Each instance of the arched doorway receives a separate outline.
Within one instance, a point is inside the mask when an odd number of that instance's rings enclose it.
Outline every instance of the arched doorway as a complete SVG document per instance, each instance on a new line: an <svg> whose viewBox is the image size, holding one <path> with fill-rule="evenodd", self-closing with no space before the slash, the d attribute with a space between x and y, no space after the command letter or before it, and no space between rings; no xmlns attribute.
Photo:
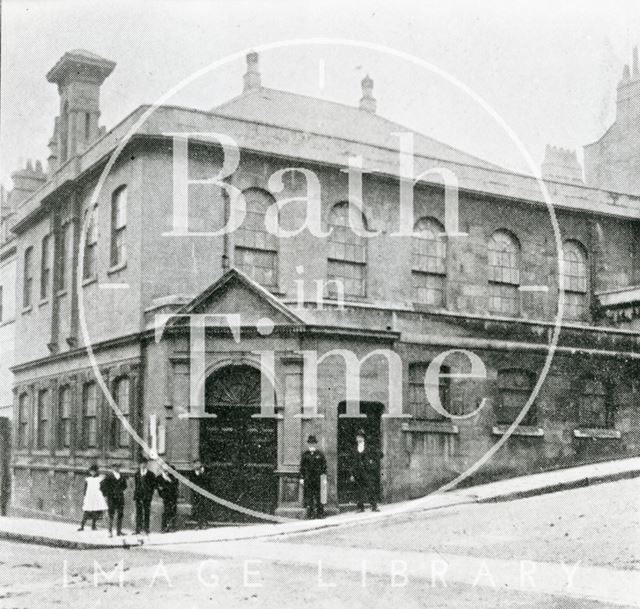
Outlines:
<svg viewBox="0 0 640 609"><path fill-rule="evenodd" d="M200 429L200 457L210 473L211 492L237 504L259 511L273 513L277 505L277 429L275 418L253 418L253 414L259 414L261 402L261 372L248 364L226 366L213 372L207 379L205 389L205 411L217 415L216 419L202 419ZM247 521L252 519L239 513L222 507L211 502L211 521Z"/></svg>

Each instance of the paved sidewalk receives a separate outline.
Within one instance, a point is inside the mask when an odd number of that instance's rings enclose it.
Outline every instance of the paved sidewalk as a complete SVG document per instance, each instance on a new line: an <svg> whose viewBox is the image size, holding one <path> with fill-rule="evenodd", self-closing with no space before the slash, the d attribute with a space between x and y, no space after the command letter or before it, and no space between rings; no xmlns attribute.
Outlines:
<svg viewBox="0 0 640 609"><path fill-rule="evenodd" d="M390 518L398 514L448 508L457 505L482 502L505 501L584 486L609 481L640 476L640 458L631 458L525 476L439 494L432 494L419 499L381 506L381 511L376 513L345 513L319 520L294 520L283 523L231 526L201 530L188 530L165 534L153 533L148 537L129 536L109 538L105 530L77 532L77 524L22 518L0 517L0 538L75 549L100 548L144 545L155 546L245 540L284 536Z"/></svg>

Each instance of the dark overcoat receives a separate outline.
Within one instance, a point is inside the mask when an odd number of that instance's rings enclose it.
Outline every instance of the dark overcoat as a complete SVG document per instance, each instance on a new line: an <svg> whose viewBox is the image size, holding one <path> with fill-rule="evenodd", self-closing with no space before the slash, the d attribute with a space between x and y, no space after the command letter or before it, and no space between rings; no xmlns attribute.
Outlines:
<svg viewBox="0 0 640 609"><path fill-rule="evenodd" d="M300 476L304 481L304 498L305 504L308 504L312 496L319 496L320 490L320 484L321 476L327 472L327 468L326 459L322 451L318 450L313 451L307 450L302 455L300 467Z"/></svg>

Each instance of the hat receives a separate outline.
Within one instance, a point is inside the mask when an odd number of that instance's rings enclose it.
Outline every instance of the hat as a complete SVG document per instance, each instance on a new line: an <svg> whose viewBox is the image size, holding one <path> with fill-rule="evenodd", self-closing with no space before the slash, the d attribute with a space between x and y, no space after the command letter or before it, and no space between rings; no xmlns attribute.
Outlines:
<svg viewBox="0 0 640 609"><path fill-rule="evenodd" d="M88 469L88 471L93 472L97 472L98 470L98 466L95 464L91 464Z"/></svg>
<svg viewBox="0 0 640 609"><path fill-rule="evenodd" d="M316 444L318 443L317 439L315 435L309 435L307 439L307 443L310 444Z"/></svg>

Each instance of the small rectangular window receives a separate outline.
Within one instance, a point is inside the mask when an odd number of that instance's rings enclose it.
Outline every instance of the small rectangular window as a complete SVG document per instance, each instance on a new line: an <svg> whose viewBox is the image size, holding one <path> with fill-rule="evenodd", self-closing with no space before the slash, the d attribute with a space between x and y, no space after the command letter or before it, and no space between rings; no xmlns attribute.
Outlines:
<svg viewBox="0 0 640 609"><path fill-rule="evenodd" d="M448 419L436 410L433 407L429 400L425 383L425 377L429 364L427 363L416 363L409 366L409 398L410 414L418 419L424 419L436 421L444 421ZM439 389L440 406L447 412L451 414L458 414L451 411L451 395L450 376L450 368L444 365L440 367L440 374L438 379Z"/></svg>

